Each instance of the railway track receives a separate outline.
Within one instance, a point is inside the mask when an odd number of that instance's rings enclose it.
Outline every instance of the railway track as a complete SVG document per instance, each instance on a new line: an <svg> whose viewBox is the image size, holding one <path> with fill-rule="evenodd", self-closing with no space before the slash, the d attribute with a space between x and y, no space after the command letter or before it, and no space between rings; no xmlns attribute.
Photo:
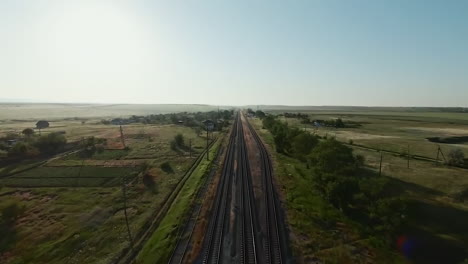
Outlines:
<svg viewBox="0 0 468 264"><path fill-rule="evenodd" d="M232 180L234 169L234 158L236 151L235 147L237 136L238 119L236 119L230 137L227 149L227 153L225 157L223 170L215 198L211 219L205 238L205 244L202 254L202 263L206 264L209 263L220 263L222 256L221 257L223 242L223 235L229 227L229 214Z"/></svg>
<svg viewBox="0 0 468 264"><path fill-rule="evenodd" d="M266 206L265 214L262 220L262 225L266 227L266 232L264 241L265 263L285 263L286 251L287 247L285 231L280 228L282 219L279 209L280 208L279 201L273 188L274 184L272 179L273 175L271 161L265 146L251 124L247 122L250 131L258 147L261 161L262 182L264 203Z"/></svg>
<svg viewBox="0 0 468 264"><path fill-rule="evenodd" d="M227 148L227 153L224 160L224 165L212 208L211 214L199 259L200 263L206 264L221 263L247 263L251 264L260 263L286 263L286 251L287 246L285 233L280 224L282 219L279 208L279 202L273 184L271 162L267 150L251 125L239 113L235 120ZM244 132L251 133L258 148L261 162L261 180L263 199L256 202L245 137ZM259 207L264 208L265 214L259 217Z"/></svg>
<svg viewBox="0 0 468 264"><path fill-rule="evenodd" d="M239 232L238 232L240 239L237 241L240 249L239 252L240 263L261 263L258 244L258 239L256 238L259 228L257 222L254 197L249 163L247 155L247 148L245 142L243 126L239 126L238 139L238 180L237 185L241 191L237 192L240 194L238 203L239 207L239 213L236 218L240 224ZM239 116L239 122L242 124Z"/></svg>

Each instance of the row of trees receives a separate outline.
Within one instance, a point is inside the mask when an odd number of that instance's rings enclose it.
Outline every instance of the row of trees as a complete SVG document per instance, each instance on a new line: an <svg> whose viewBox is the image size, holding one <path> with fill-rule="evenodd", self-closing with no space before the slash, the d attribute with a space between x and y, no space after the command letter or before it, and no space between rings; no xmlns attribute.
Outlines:
<svg viewBox="0 0 468 264"><path fill-rule="evenodd" d="M27 158L34 157L40 155L49 155L57 153L63 150L67 142L67 141L64 135L57 133L50 133L50 134L34 137L29 136L29 137L22 141L18 142L12 147L8 151L8 157L13 158Z"/></svg>
<svg viewBox="0 0 468 264"><path fill-rule="evenodd" d="M268 115L263 118L263 127L269 130L273 135L276 148L277 152L287 154L293 156L300 159L300 160L305 161L307 156L318 143L318 137L307 132L299 129L295 127L291 127L286 123L282 122L272 115Z"/></svg>
<svg viewBox="0 0 468 264"><path fill-rule="evenodd" d="M262 120L264 128L268 129L273 136L277 152L294 157L306 163L310 170L309 176L314 190L332 205L353 219L359 219L364 222L363 226L370 227L371 233L390 234L402 224L405 207L404 200L390 192L389 182L387 178L376 175L363 168L364 158L359 155L354 155L352 149L333 138L322 139L305 131L298 129L278 120L275 116L269 115Z"/></svg>
<svg viewBox="0 0 468 264"><path fill-rule="evenodd" d="M233 110L222 110L220 111L199 112L191 113L187 112L164 114L149 115L145 116L140 116L134 115L128 118L122 118L118 119L119 123L127 124L132 123L155 124L179 124L184 125L190 127L200 127L204 128L203 121L209 119L216 121L217 120L221 121L218 126L224 127L230 124L226 121L233 118L234 112ZM101 122L104 124L112 124L111 120L102 120Z"/></svg>

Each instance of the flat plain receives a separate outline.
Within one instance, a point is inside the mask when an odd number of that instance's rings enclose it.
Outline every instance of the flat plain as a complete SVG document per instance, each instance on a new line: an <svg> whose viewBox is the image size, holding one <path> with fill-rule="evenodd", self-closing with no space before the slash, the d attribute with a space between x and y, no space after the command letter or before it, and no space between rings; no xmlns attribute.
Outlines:
<svg viewBox="0 0 468 264"><path fill-rule="evenodd" d="M457 149L462 151L468 158L468 113L457 113L407 109L371 109L367 111L351 109L330 111L321 109L296 111L288 109L268 109L267 113L279 115L279 119L293 126L324 138L334 137L353 149L355 155L363 155L366 168L378 174L379 170L408 201L405 227L401 232L401 236L414 242L410 260L415 263L457 263L468 256L468 229L464 223L468 223L468 169L445 165L445 160L449 159L449 153ZM339 262L354 255L351 251L359 251L367 246L358 247L359 243L370 245L354 232L340 230L339 233L347 233L346 237L353 237L357 242L324 232L324 227L307 219L319 218L318 223L340 215L321 203L319 198L310 193L313 184L307 181L308 170L304 165L282 154L275 154L278 183L285 188L288 219L293 231L293 247L304 256L320 256L333 262ZM373 250L372 262L377 260L383 263L405 262L406 260ZM315 126L312 121L329 121L341 118L345 125L341 128L323 125ZM267 142L273 143L270 133L262 127L260 120L254 120L255 125ZM299 113L307 115L311 122L306 124L299 118L287 118L285 113ZM451 144L431 141L430 138L455 138L457 142ZM354 224L341 219L348 227Z"/></svg>
<svg viewBox="0 0 468 264"><path fill-rule="evenodd" d="M103 125L101 120L141 113L157 114L190 110L200 111L212 108L203 106L162 107L132 106L105 106L105 111L96 110L100 106L54 105L38 105L14 106L1 104L0 138L12 133L19 135L24 128L34 128L37 120L44 119L50 121L50 128L42 129L41 134L45 135L56 132L63 133L69 144L79 144L84 138L93 137L108 140L105 149L89 157L81 158L74 150L51 157L38 157L0 167L0 210L16 204L21 210L14 232L5 241L4 247L10 245L7 251L0 255L0 263L108 263L116 260L124 249L129 247L129 240L124 211L125 204L131 235L135 237L159 209L206 146L206 138L203 133L199 136L193 128L172 124L144 124L138 123L122 125L126 148L123 146L118 125ZM176 134L182 134L187 145L191 143L192 157L187 150L174 151L170 143ZM197 171L197 179L203 178L206 164ZM187 209L191 196L187 196L181 212ZM123 181L125 181L125 202L123 194ZM166 112L156 112L160 108L165 108ZM151 184L146 183L150 177ZM3 151L0 155L7 155Z"/></svg>

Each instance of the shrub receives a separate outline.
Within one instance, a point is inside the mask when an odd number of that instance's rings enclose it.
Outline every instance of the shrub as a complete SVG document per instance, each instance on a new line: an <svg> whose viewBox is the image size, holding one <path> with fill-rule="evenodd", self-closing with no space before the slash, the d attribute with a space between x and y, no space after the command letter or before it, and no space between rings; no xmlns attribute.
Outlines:
<svg viewBox="0 0 468 264"><path fill-rule="evenodd" d="M54 154L58 152L63 149L67 141L65 137L63 135L56 133L50 133L50 134L39 137L35 144L34 145L39 149L41 153L46 154Z"/></svg>
<svg viewBox="0 0 468 264"><path fill-rule="evenodd" d="M174 140L177 146L179 147L183 147L185 143L184 142L184 137L183 135L179 133L180 134L177 134L174 138Z"/></svg>
<svg viewBox="0 0 468 264"><path fill-rule="evenodd" d="M154 179L151 174L147 173L144 173L143 176L142 181L146 188L153 192L157 191L156 190L156 181L155 183Z"/></svg>
<svg viewBox="0 0 468 264"><path fill-rule="evenodd" d="M0 253L6 250L15 242L17 233L15 225L16 221L25 209L20 207L15 203L9 205L2 209L0 217Z"/></svg>
<svg viewBox="0 0 468 264"><path fill-rule="evenodd" d="M18 158L29 158L37 156L40 154L38 149L35 147L27 143L23 142L18 142L8 151L8 155L9 157Z"/></svg>
<svg viewBox="0 0 468 264"><path fill-rule="evenodd" d="M165 162L161 164L160 167L164 172L169 173L174 173L174 171L172 167L169 162Z"/></svg>
<svg viewBox="0 0 468 264"><path fill-rule="evenodd" d="M464 154L462 150L457 148L458 149L451 150L448 155L448 159L447 164L453 166L457 166L461 167L465 164L464 157L465 159Z"/></svg>
<svg viewBox="0 0 468 264"><path fill-rule="evenodd" d="M172 140L170 143L170 148L175 151L178 152L179 152L179 150L176 142L174 141L176 140Z"/></svg>
<svg viewBox="0 0 468 264"><path fill-rule="evenodd" d="M466 201L467 199L468 201L468 187L465 187L463 190L455 194L453 198L458 202L462 202L462 203Z"/></svg>
<svg viewBox="0 0 468 264"><path fill-rule="evenodd" d="M27 137L31 137L34 133L34 130L30 128L27 128L23 130L22 133L24 135Z"/></svg>

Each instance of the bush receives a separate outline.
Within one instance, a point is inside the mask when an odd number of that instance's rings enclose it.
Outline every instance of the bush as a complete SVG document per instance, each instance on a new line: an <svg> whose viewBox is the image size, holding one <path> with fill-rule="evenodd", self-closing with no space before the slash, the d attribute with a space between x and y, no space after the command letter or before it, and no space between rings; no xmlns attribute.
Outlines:
<svg viewBox="0 0 468 264"><path fill-rule="evenodd" d="M38 149L28 143L22 142L17 142L8 152L8 156L14 158L31 158L39 155L40 154Z"/></svg>
<svg viewBox="0 0 468 264"><path fill-rule="evenodd" d="M143 175L142 181L146 188L150 190L152 193L156 192L156 183L153 178L152 175L146 172Z"/></svg>
<svg viewBox="0 0 468 264"><path fill-rule="evenodd" d="M303 132L298 135L292 139L292 149L296 156L301 157L309 154L312 150L317 144L318 143L318 139L314 136L309 133Z"/></svg>
<svg viewBox="0 0 468 264"><path fill-rule="evenodd" d="M179 152L179 150L176 142L174 141L176 140L172 140L171 142L170 140L170 148L174 151Z"/></svg>
<svg viewBox="0 0 468 264"><path fill-rule="evenodd" d="M65 137L61 134L55 133L50 133L50 134L39 137L37 141L36 141L34 145L38 148L41 153L46 154L54 154L62 150L65 146L67 141Z"/></svg>
<svg viewBox="0 0 468 264"><path fill-rule="evenodd" d="M457 148L458 149L451 150L448 155L448 159L447 164L453 166L463 167L465 162L464 159L465 158L464 154L462 150Z"/></svg>
<svg viewBox="0 0 468 264"><path fill-rule="evenodd" d="M24 135L27 137L31 137L34 133L34 130L30 128L27 128L23 130L22 133Z"/></svg>
<svg viewBox="0 0 468 264"><path fill-rule="evenodd" d="M164 172L169 173L174 173L174 171L172 167L169 162L165 162L161 164L160 167Z"/></svg>
<svg viewBox="0 0 468 264"><path fill-rule="evenodd" d="M184 140L184 136L183 135L179 133L180 134L177 134L174 138L174 140L177 146L179 147L183 147L185 144Z"/></svg>
<svg viewBox="0 0 468 264"><path fill-rule="evenodd" d="M15 242L17 233L15 225L16 221L25 209L20 207L15 203L9 205L2 209L0 217L0 253L6 250Z"/></svg>
<svg viewBox="0 0 468 264"><path fill-rule="evenodd" d="M461 202L462 203L468 200L468 187L465 187L463 190L453 195L455 196L453 197L457 202Z"/></svg>

